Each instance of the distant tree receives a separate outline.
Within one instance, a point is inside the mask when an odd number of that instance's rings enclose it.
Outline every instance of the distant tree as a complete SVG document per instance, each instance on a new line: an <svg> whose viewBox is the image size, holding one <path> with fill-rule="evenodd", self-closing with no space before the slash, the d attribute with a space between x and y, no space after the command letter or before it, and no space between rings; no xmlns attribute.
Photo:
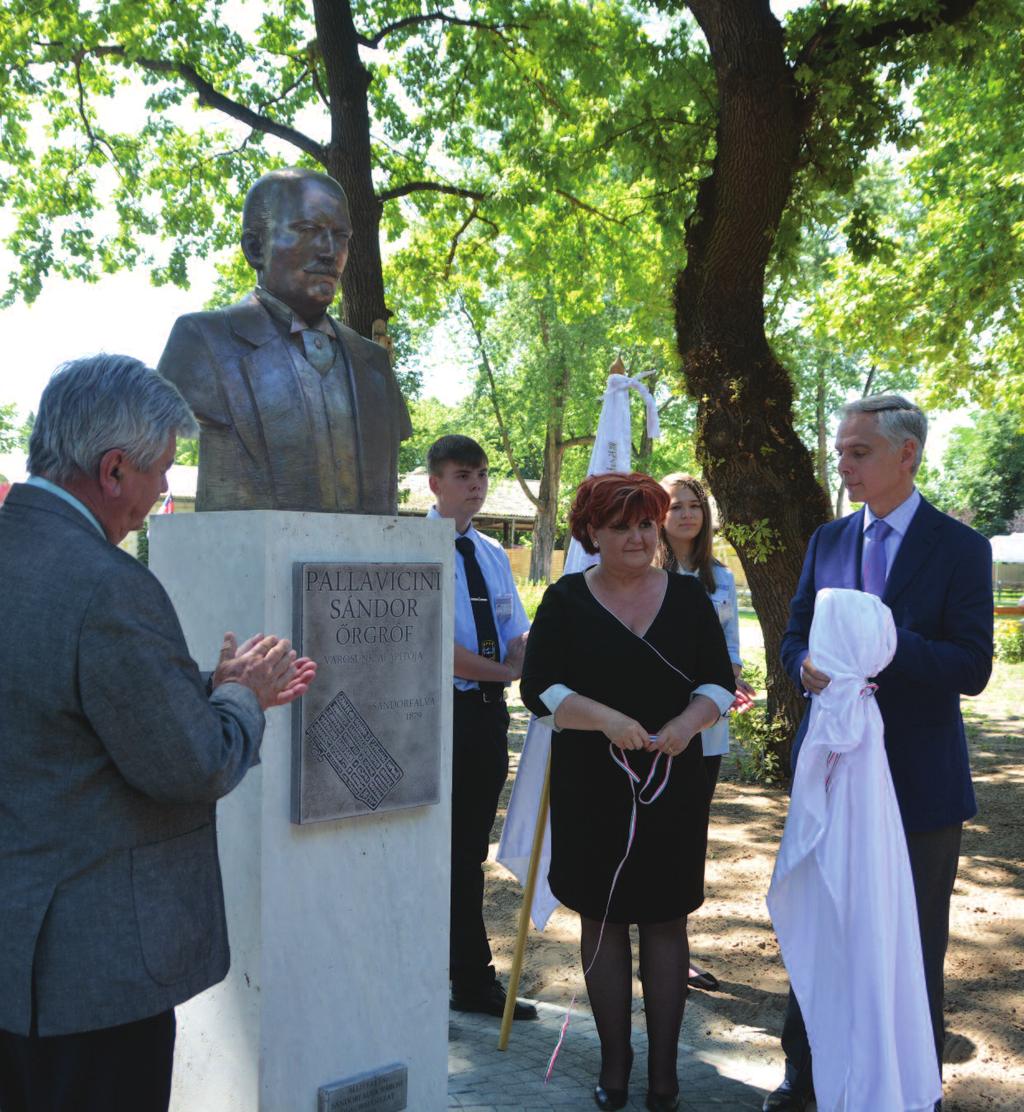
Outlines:
<svg viewBox="0 0 1024 1112"><path fill-rule="evenodd" d="M30 411L29 415L19 430L18 437L18 447L23 451L27 453L32 432L35 424L36 416L34 411Z"/></svg>
<svg viewBox="0 0 1024 1112"><path fill-rule="evenodd" d="M1024 504L1024 426L1018 416L1010 412L982 411L975 419L973 426L955 429L951 435L940 474L929 473L922 485L926 492L941 508L967 522L987 537L1012 531L1014 522Z"/></svg>
<svg viewBox="0 0 1024 1112"><path fill-rule="evenodd" d="M192 439L179 439L176 446L175 463L181 465L194 466L198 466L198 440Z"/></svg>
<svg viewBox="0 0 1024 1112"><path fill-rule="evenodd" d="M4 405L0 405L0 452L6 452L11 450L19 444L20 434L16 421L17 407L11 403Z"/></svg>

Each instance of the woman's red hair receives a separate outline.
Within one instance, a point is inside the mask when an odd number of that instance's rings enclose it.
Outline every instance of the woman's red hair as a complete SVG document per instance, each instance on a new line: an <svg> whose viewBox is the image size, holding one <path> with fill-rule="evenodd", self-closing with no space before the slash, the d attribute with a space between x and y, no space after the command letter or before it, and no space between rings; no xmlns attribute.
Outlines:
<svg viewBox="0 0 1024 1112"><path fill-rule="evenodd" d="M590 538L589 529L598 529L615 524L631 524L644 520L650 520L661 525L671 501L669 494L651 477L642 473L608 473L589 476L578 487L569 515L569 522L572 535L590 555L597 552Z"/></svg>

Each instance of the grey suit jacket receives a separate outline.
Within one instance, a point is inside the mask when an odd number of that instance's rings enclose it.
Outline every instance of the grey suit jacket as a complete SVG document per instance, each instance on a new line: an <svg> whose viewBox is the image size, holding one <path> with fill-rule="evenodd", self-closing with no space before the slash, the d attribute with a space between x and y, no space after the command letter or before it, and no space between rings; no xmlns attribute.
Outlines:
<svg viewBox="0 0 1024 1112"><path fill-rule="evenodd" d="M38 1033L45 1036L95 1029L137 1020L171 1008L226 976L229 958L215 830L215 801L231 790L258 759L264 718L254 693L238 684L221 685L211 695L188 651L170 600L152 573L109 542L74 508L44 489L15 484L0 512L0 581L4 594L4 628L0 643L0 1029L29 1033L34 979Z"/></svg>
<svg viewBox="0 0 1024 1112"><path fill-rule="evenodd" d="M293 366L301 357L254 295L227 309L183 315L175 322L157 369L180 389L201 424L196 510L268 509L334 511L332 492L324 490L310 448L316 434L291 378ZM359 469L359 513L390 515L397 512L398 445L412 434L408 412L385 350L334 319L331 323L348 356L357 433L356 456ZM326 446L320 446L320 456L330 453Z"/></svg>

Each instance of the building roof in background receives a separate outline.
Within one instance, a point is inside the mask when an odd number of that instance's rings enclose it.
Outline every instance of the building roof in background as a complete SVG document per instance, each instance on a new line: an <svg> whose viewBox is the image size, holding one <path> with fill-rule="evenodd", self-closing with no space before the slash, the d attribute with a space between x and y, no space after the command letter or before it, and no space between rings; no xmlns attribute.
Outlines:
<svg viewBox="0 0 1024 1112"><path fill-rule="evenodd" d="M487 497L479 516L507 518L532 521L536 515L536 508L524 493L517 480L513 478L492 478L490 482ZM434 497L429 488L428 475L425 468L419 468L399 478L399 491L409 491L407 500L399 503L399 511L412 514L425 514L434 504ZM527 480L527 485L534 494L539 492L540 480Z"/></svg>
<svg viewBox="0 0 1024 1112"><path fill-rule="evenodd" d="M482 511L482 516L534 520L537 511L514 478L491 479L487 498ZM399 478L399 491L408 491L408 498L399 504L400 512L425 515L434 503L434 498L429 488L428 476L425 468L419 468ZM175 499L194 500L196 496L198 467L174 464L168 474L169 489ZM534 494L539 491L539 480L528 480L527 485Z"/></svg>

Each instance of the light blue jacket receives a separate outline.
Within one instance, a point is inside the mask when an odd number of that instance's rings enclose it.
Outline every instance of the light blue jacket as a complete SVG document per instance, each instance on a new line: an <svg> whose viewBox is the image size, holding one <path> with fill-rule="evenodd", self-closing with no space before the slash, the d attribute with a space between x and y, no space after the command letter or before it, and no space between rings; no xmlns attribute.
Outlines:
<svg viewBox="0 0 1024 1112"><path fill-rule="evenodd" d="M740 655L738 611L735 580L731 571L723 565L715 564L713 568L716 585L715 591L708 596L714 606L723 630L730 659L734 664L742 665L742 659ZM729 750L729 726L727 717L723 716L712 726L702 731L703 755L708 756L724 755ZM696 573L680 569L681 574L697 575Z"/></svg>

